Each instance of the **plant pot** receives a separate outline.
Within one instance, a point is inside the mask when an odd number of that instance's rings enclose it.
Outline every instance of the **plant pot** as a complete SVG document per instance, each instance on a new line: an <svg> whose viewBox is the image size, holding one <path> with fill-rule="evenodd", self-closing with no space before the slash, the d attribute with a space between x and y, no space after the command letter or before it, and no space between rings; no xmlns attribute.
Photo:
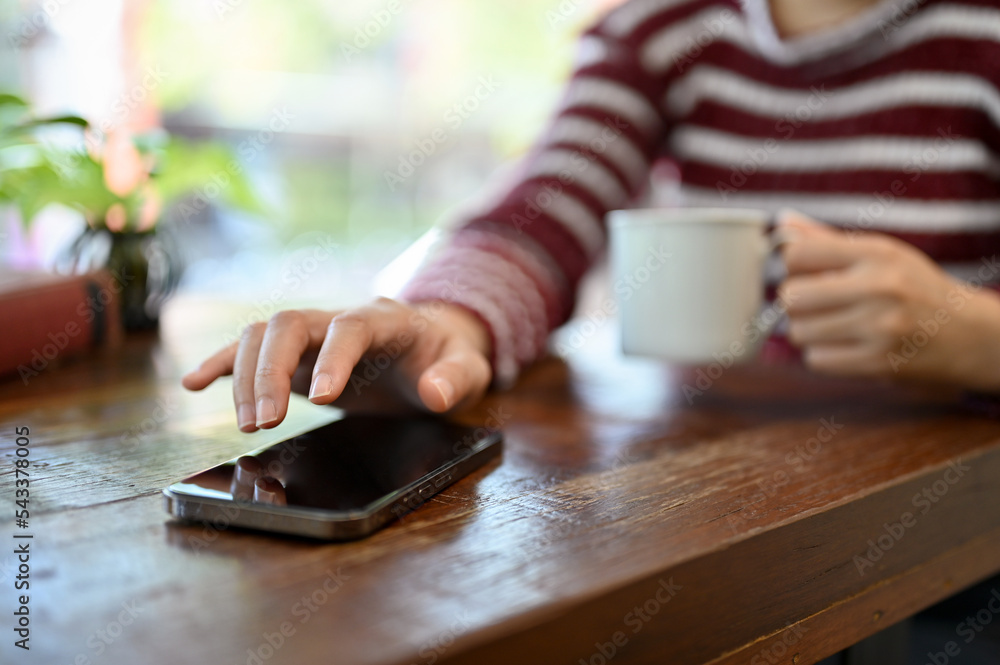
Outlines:
<svg viewBox="0 0 1000 665"><path fill-rule="evenodd" d="M81 273L102 269L107 270L121 287L120 298L122 320L126 330L144 330L157 328L162 307L176 287L181 271L175 248L169 239L155 230L114 232L104 228L94 228L89 225L68 249L67 256L70 272Z"/></svg>

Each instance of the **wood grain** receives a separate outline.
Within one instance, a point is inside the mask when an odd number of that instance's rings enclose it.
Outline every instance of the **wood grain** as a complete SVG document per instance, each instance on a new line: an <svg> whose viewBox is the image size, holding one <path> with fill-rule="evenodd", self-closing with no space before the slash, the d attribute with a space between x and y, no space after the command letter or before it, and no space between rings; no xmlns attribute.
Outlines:
<svg viewBox="0 0 1000 665"><path fill-rule="evenodd" d="M32 433L32 649L29 655L11 645L11 547L1 549L2 663L83 663L580 663L759 663L764 653L776 662L806 664L822 658L1000 569L1000 423L963 410L950 393L819 377L794 366L745 365L729 368L690 404L682 388L698 379L695 371L618 358L605 329L565 358L551 358L528 371L514 390L492 396L459 420L474 423L500 417L508 440L504 457L453 486L414 513L362 542L329 544L174 522L165 515L158 491L172 481L257 446L330 420L335 412L295 399L288 423L273 431L246 436L236 431L227 382L193 395L179 388L179 375L219 343L231 322L229 309L206 319L205 307L179 301L168 312L160 336L133 337L118 353L64 363L23 384L15 378L0 385L0 527L0 538L10 541L14 426L28 425ZM858 570L857 559L908 511L914 520L872 566ZM913 498L928 488L936 500L924 510Z"/></svg>

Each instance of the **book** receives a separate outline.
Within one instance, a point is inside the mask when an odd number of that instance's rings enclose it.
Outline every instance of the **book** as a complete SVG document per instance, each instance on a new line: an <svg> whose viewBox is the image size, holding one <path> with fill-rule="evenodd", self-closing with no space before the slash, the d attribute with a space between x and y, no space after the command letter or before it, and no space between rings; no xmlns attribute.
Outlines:
<svg viewBox="0 0 1000 665"><path fill-rule="evenodd" d="M73 277L34 271L30 272L0 269L0 375L7 377L15 373L27 386L31 379L61 363L64 359L86 352L119 344L124 337L120 309L120 295L124 282L105 270Z"/></svg>

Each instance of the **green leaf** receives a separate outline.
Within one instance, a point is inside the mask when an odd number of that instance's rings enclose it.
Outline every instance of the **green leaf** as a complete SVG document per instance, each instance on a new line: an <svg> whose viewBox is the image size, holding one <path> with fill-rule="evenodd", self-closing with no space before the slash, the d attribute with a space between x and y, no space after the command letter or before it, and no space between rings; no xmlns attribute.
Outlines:
<svg viewBox="0 0 1000 665"><path fill-rule="evenodd" d="M28 103L24 99L9 93L0 93L0 107L5 106L18 106L26 108L28 107Z"/></svg>
<svg viewBox="0 0 1000 665"><path fill-rule="evenodd" d="M57 124L71 124L86 128L90 126L87 120L78 116L68 115L45 118L36 118L20 125L24 128L29 128Z"/></svg>
<svg viewBox="0 0 1000 665"><path fill-rule="evenodd" d="M222 144L211 142L194 143L183 139L171 138L158 152L157 166L152 174L152 182L166 206L192 196L200 196L212 203L225 203L252 213L263 213L264 209L243 173L243 167L229 148ZM214 195L218 197L218 201L210 199Z"/></svg>
<svg viewBox="0 0 1000 665"><path fill-rule="evenodd" d="M103 220L110 206L120 204L125 207L128 225L136 224L148 190L141 186L123 197L111 192L105 181L103 161L92 156L82 145L69 148L40 142L42 127L67 123L84 129L90 126L84 118L72 115L35 118L30 116L30 108L25 101L13 95L0 92L0 200L17 206L25 223L29 223L42 209L51 204L61 204L80 210L92 221ZM264 211L243 173L243 168L227 145L214 142L194 142L172 136L161 130L134 137L136 148L153 165L149 182L165 207L184 198L199 195L215 204L224 203L256 214Z"/></svg>
<svg viewBox="0 0 1000 665"><path fill-rule="evenodd" d="M164 130L156 130L147 132L133 137L133 143L142 155L155 153L164 149L170 141L175 140Z"/></svg>

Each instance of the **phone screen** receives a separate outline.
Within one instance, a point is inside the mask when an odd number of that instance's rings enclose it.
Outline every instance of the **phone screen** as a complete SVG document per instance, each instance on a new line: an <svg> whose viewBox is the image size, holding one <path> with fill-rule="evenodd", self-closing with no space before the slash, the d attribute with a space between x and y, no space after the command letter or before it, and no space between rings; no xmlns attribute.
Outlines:
<svg viewBox="0 0 1000 665"><path fill-rule="evenodd" d="M499 440L499 434L483 428L474 429L434 418L396 418L380 416L349 416L309 432L256 451L190 477L169 487L172 493L190 498L255 501L252 482L261 477L276 480L280 500L268 500L272 505L352 513L362 511L446 467L476 455ZM250 485L241 482L240 476L249 474Z"/></svg>

